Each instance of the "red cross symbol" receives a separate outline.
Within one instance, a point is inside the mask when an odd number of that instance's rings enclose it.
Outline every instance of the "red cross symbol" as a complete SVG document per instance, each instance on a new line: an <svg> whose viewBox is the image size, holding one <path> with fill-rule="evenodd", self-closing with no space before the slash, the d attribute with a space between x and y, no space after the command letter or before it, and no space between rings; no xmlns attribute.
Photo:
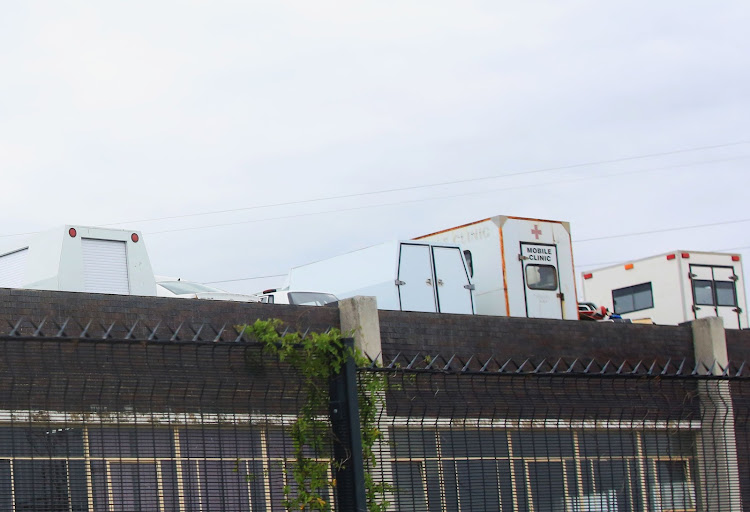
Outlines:
<svg viewBox="0 0 750 512"><path fill-rule="evenodd" d="M538 227L538 225L534 225L534 229L531 230L531 232L535 237L538 241L540 234L541 236L542 232Z"/></svg>

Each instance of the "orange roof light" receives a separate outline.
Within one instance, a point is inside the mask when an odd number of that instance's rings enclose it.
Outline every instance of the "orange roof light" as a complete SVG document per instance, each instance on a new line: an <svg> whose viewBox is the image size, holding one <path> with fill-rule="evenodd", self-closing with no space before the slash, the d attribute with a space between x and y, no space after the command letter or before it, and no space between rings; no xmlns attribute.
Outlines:
<svg viewBox="0 0 750 512"><path fill-rule="evenodd" d="M630 270L634 268L634 264L633 263L629 263L624 266L625 270Z"/></svg>

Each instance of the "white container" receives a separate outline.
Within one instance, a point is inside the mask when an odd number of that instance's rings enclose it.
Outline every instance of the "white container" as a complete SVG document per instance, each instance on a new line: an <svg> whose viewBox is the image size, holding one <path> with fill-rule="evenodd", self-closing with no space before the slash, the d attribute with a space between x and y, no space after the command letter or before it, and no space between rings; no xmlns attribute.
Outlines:
<svg viewBox="0 0 750 512"><path fill-rule="evenodd" d="M582 273L583 293L586 300L608 308L624 317L634 320L649 319L658 324L675 324L711 316L722 317L725 328L748 328L744 279L740 257L732 254L689 251L674 251L660 255Z"/></svg>
<svg viewBox="0 0 750 512"><path fill-rule="evenodd" d="M148 255L141 233L137 231L68 225L34 235L27 242L0 249L0 287L151 296L156 296L156 284Z"/></svg>
<svg viewBox="0 0 750 512"><path fill-rule="evenodd" d="M294 290L322 290L342 299L359 295L376 297L379 309L430 312L474 314L472 287L461 248L455 245L405 241L391 241L291 269L285 289Z"/></svg>
<svg viewBox="0 0 750 512"><path fill-rule="evenodd" d="M487 315L563 319L578 319L576 287L569 222L502 216L493 217L418 237L420 241L457 244L463 248L475 288L475 313Z"/></svg>

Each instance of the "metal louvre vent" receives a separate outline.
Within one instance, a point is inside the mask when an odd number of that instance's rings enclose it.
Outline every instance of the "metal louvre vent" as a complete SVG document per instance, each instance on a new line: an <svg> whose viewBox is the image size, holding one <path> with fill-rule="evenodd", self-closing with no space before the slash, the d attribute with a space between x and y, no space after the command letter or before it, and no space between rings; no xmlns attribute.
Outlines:
<svg viewBox="0 0 750 512"><path fill-rule="evenodd" d="M81 238L82 245L84 276L84 291L92 293L129 294L129 287L127 263L126 242L120 241Z"/></svg>
<svg viewBox="0 0 750 512"><path fill-rule="evenodd" d="M26 248L0 257L0 287L15 288L22 287L25 274L28 254L28 248Z"/></svg>

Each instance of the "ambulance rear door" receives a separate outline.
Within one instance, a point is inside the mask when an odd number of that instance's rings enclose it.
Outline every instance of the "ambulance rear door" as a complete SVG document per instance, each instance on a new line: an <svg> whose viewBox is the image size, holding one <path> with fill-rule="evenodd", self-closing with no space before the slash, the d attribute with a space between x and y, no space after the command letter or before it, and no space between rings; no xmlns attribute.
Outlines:
<svg viewBox="0 0 750 512"><path fill-rule="evenodd" d="M526 316L532 318L544 318L563 319L562 302L564 298L560 288L559 268L557 254L557 246L550 244L528 243L521 242L520 246L521 252L518 258L521 260L526 308Z"/></svg>

